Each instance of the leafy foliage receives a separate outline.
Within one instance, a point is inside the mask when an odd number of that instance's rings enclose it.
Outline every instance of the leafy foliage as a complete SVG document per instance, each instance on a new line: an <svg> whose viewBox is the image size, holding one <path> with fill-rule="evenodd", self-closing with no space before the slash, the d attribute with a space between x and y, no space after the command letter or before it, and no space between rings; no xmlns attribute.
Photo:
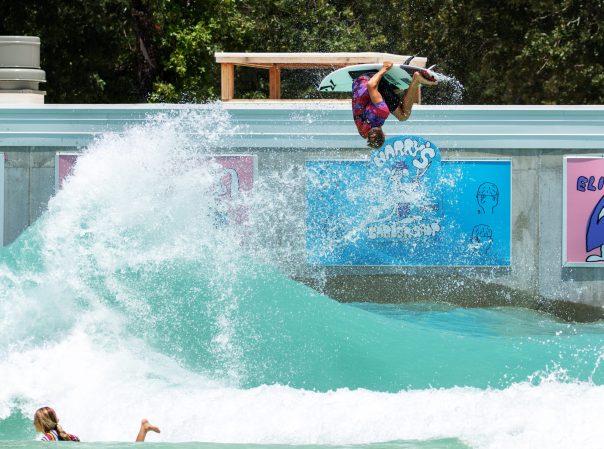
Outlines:
<svg viewBox="0 0 604 449"><path fill-rule="evenodd" d="M460 80L465 86L463 102L494 104L591 104L604 102L604 0L505 0L495 3L489 0L378 0L152 0L26 0L19 2L0 0L0 34L38 35L42 40L42 64L47 73L48 102L63 102L203 101L218 98L220 70L214 59L215 51L305 52L374 51L427 56L430 63L439 63L439 70ZM283 97L319 97L315 87L326 71L292 71L284 70L282 84ZM262 97L268 93L267 71L242 68L237 73L237 97ZM447 101L447 96L430 89L432 102Z"/></svg>
<svg viewBox="0 0 604 449"><path fill-rule="evenodd" d="M48 102L89 102L94 103L132 101L138 97L138 85L135 75L136 44L130 37L130 30L127 0L68 1L60 0L38 0L20 2L0 1L0 35L33 35L41 37L41 64L47 75Z"/></svg>

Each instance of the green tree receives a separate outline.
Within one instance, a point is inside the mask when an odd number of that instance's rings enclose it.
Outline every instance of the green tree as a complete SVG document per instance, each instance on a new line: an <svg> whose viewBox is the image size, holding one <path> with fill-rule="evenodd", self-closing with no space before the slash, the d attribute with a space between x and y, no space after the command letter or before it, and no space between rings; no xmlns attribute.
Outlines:
<svg viewBox="0 0 604 449"><path fill-rule="evenodd" d="M136 55L129 14L129 2L125 0L100 0L95 2L55 0L34 0L21 2L0 2L0 35L32 35L41 37L41 66L46 71L48 82L41 88L47 90L47 101L56 103L71 102L77 103L128 102L142 99L136 75Z"/></svg>
<svg viewBox="0 0 604 449"><path fill-rule="evenodd" d="M604 30L604 0L503 0L495 4L490 0L468 0L462 3L455 0L276 0L101 0L94 2L79 0L29 0L18 3L0 0L0 34L38 35L42 40L42 64L47 73L48 102L204 101L218 98L220 69L214 58L215 51L301 52L374 51L427 56L430 63L438 63L440 72L454 76L465 86L463 103L508 104L595 104L604 101ZM326 70L283 71L282 88L285 97L319 98L316 86ZM237 70L237 96L267 96L267 71L241 68ZM442 88L424 89L426 102L446 102L452 100Z"/></svg>
<svg viewBox="0 0 604 449"><path fill-rule="evenodd" d="M155 12L157 19L162 25L161 51L164 64L160 80L155 85L152 99L160 101L197 100L217 98L218 94L219 67L215 62L214 55L215 51L250 52L325 51L356 51L359 47L366 44L349 8L337 8L326 0L268 0L254 1L212 0L203 2L164 2L163 7ZM241 69L237 74L237 87L251 96L261 95L267 92L266 80L267 75L261 71ZM282 87L285 95L296 92L297 96L317 92L307 74L292 73L285 74Z"/></svg>
<svg viewBox="0 0 604 449"><path fill-rule="evenodd" d="M516 63L519 68L519 78L528 81L517 86L518 98L524 103L571 104L604 104L604 0L573 0L551 1L544 0L531 2L531 21L525 36L526 44L517 55Z"/></svg>

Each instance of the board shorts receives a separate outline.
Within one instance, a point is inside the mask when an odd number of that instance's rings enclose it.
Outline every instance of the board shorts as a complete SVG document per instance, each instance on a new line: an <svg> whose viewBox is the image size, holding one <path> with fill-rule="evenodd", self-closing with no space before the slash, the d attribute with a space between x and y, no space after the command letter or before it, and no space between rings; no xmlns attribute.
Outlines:
<svg viewBox="0 0 604 449"><path fill-rule="evenodd" d="M359 133L362 137L366 138L368 132L371 128L384 126L383 125L390 112L386 103L382 101L377 104L372 103L369 93L367 85L370 79L368 75L361 75L353 81L352 88L352 105L353 117Z"/></svg>

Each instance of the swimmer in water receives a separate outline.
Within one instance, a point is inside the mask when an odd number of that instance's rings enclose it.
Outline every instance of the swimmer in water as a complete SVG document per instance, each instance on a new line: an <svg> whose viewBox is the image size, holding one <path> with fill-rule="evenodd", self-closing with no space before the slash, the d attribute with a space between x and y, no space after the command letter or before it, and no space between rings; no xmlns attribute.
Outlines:
<svg viewBox="0 0 604 449"><path fill-rule="evenodd" d="M43 441L80 441L77 436L67 433L60 425L55 411L50 407L42 407L35 412L34 419L34 424L36 431L44 434L41 439ZM137 436L135 442L141 442L145 441L146 435L149 431L160 433L160 428L150 424L147 419L143 419Z"/></svg>

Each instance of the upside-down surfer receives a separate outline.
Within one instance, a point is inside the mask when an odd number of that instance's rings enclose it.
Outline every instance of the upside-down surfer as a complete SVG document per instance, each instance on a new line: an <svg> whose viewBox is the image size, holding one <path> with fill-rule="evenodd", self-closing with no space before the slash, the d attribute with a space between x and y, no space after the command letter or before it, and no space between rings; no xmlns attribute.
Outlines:
<svg viewBox="0 0 604 449"><path fill-rule="evenodd" d="M409 119L414 102L416 102L420 85L435 85L437 80L428 80L418 71L413 74L411 83L401 99L393 87L386 80L382 80L383 75L394 65L392 61L384 61L381 69L371 77L367 73L354 79L352 87L352 103L353 117L359 133L362 137L367 139L369 148L380 148L386 139L381 127L391 112L400 122Z"/></svg>

